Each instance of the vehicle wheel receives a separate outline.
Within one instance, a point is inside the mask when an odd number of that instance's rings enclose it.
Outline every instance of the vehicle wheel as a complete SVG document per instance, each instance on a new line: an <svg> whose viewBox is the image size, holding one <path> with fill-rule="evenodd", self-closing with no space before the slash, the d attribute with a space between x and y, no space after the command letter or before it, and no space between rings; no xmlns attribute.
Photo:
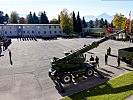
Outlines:
<svg viewBox="0 0 133 100"><path fill-rule="evenodd" d="M85 71L87 72L85 73L87 77L89 77L93 75L94 73L94 69L93 68L89 68Z"/></svg>
<svg viewBox="0 0 133 100"><path fill-rule="evenodd" d="M70 74L66 73L68 74L63 74L61 78L61 83L66 84L70 83L72 81L72 77L71 74Z"/></svg>

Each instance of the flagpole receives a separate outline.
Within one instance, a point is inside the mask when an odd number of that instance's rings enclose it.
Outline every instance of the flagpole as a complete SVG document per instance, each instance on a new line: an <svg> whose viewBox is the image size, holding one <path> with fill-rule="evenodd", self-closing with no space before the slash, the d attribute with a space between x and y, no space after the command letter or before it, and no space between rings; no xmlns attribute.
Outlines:
<svg viewBox="0 0 133 100"><path fill-rule="evenodd" d="M129 32L131 35L131 10L129 16L130 21Z"/></svg>

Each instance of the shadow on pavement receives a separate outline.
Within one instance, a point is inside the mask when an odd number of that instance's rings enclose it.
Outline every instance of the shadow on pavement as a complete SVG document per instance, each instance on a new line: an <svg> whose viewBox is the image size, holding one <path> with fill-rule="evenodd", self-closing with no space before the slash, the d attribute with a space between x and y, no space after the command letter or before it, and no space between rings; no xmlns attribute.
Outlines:
<svg viewBox="0 0 133 100"><path fill-rule="evenodd" d="M60 88L57 86L54 87L59 91L60 95L65 96L69 96L75 93L81 92L82 91L96 86L103 83L107 82L109 80L109 76L110 77L112 76L107 73L103 73L102 71L98 71L104 76L104 80L103 78L102 80L98 74L96 72L94 76L86 78L82 77L80 77L74 80L75 81L69 84L67 84L63 86L65 90L65 93L60 93Z"/></svg>
<svg viewBox="0 0 133 100"><path fill-rule="evenodd" d="M115 66L108 64L107 65L109 66L117 69L122 70L122 68L120 67Z"/></svg>
<svg viewBox="0 0 133 100"><path fill-rule="evenodd" d="M102 70L108 73L115 74L111 71L107 70L103 68L99 68Z"/></svg>
<svg viewBox="0 0 133 100"><path fill-rule="evenodd" d="M117 58L119 56L111 54L108 56L116 57Z"/></svg>

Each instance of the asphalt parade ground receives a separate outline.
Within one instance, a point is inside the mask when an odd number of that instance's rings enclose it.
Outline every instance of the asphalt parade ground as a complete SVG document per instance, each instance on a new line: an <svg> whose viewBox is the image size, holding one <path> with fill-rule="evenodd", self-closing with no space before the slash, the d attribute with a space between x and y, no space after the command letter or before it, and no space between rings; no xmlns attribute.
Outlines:
<svg viewBox="0 0 133 100"><path fill-rule="evenodd" d="M83 38L67 39L63 39L59 38L56 40L52 40L44 41L46 40L37 39L36 41L32 40L27 40L13 39L11 44L6 51L2 51L0 58L0 100L58 100L64 97L80 91L97 85L107 81L112 78L117 77L121 75L130 71L133 71L133 68L122 62L121 63L120 67L117 67L117 61L118 49L132 46L133 48L133 43L119 41L109 40L101 44L96 48L87 52L87 59L89 59L91 55L95 58L95 56L98 56L100 60L100 66L98 69L105 77L105 79L102 79L96 74L93 76L86 79L82 78L77 79L74 83L64 86L66 91L65 93L61 93L58 91L58 87L56 87L52 80L48 77L48 71L50 68L50 62L53 57L59 57L59 58L64 56L63 52L65 51L76 50L80 48L85 44L89 44L95 41L99 40L100 39L90 38ZM106 51L110 46L112 50L112 56L108 56L108 65L105 65L104 58ZM11 58L9 55L9 50L11 53Z"/></svg>

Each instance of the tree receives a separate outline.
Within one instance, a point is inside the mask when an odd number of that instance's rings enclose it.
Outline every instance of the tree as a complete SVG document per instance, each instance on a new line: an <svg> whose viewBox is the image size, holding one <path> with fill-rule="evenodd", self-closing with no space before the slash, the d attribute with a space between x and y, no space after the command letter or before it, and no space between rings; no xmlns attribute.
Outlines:
<svg viewBox="0 0 133 100"><path fill-rule="evenodd" d="M102 17L99 24L101 25L98 27L103 28L104 24L104 21Z"/></svg>
<svg viewBox="0 0 133 100"><path fill-rule="evenodd" d="M29 24L33 24L34 23L32 14L31 11L29 15L27 15L27 23Z"/></svg>
<svg viewBox="0 0 133 100"><path fill-rule="evenodd" d="M90 25L88 25L90 29L91 28L94 28L94 25L92 20L90 20L88 24Z"/></svg>
<svg viewBox="0 0 133 100"><path fill-rule="evenodd" d="M82 23L82 27L85 28L87 27L87 24L84 17L83 18Z"/></svg>
<svg viewBox="0 0 133 100"><path fill-rule="evenodd" d="M95 20L95 28L98 28L99 24L97 17Z"/></svg>
<svg viewBox="0 0 133 100"><path fill-rule="evenodd" d="M22 17L20 18L19 19L19 24L26 24L26 19Z"/></svg>
<svg viewBox="0 0 133 100"><path fill-rule="evenodd" d="M55 18L52 19L52 21L51 19L49 23L52 24L59 24L59 21Z"/></svg>
<svg viewBox="0 0 133 100"><path fill-rule="evenodd" d="M40 24L48 24L49 22L49 21L46 15L45 11L41 13L40 20Z"/></svg>
<svg viewBox="0 0 133 100"><path fill-rule="evenodd" d="M72 14L73 18L72 16L73 20L73 32L77 32L77 22L74 11L73 12L73 16Z"/></svg>
<svg viewBox="0 0 133 100"><path fill-rule="evenodd" d="M58 15L58 21L60 24L60 15Z"/></svg>
<svg viewBox="0 0 133 100"><path fill-rule="evenodd" d="M4 20L7 24L9 22L9 18L8 14L5 14Z"/></svg>
<svg viewBox="0 0 133 100"><path fill-rule="evenodd" d="M108 28L108 23L106 19L105 19L104 23L104 27L107 28Z"/></svg>
<svg viewBox="0 0 133 100"><path fill-rule="evenodd" d="M33 24L39 24L39 18L37 17L35 12L34 11L33 18Z"/></svg>
<svg viewBox="0 0 133 100"><path fill-rule="evenodd" d="M119 14L117 13L114 15L113 24L117 29L121 29L125 28L126 24L126 22L127 18L123 15L121 13Z"/></svg>
<svg viewBox="0 0 133 100"><path fill-rule="evenodd" d="M3 24L4 22L4 18L3 13L4 15L3 11L0 11L0 24Z"/></svg>
<svg viewBox="0 0 133 100"><path fill-rule="evenodd" d="M78 11L77 20L77 32L82 32L82 24L79 13Z"/></svg>
<svg viewBox="0 0 133 100"><path fill-rule="evenodd" d="M60 25L62 30L63 28L63 32L68 33L66 34L70 34L72 32L73 28L72 29L73 25L72 26L73 22L72 24L72 18L71 17L68 13L68 10L67 9L63 9L60 13Z"/></svg>
<svg viewBox="0 0 133 100"><path fill-rule="evenodd" d="M16 11L12 11L10 17L9 22L13 24L17 24L18 22L19 17L17 12Z"/></svg>

